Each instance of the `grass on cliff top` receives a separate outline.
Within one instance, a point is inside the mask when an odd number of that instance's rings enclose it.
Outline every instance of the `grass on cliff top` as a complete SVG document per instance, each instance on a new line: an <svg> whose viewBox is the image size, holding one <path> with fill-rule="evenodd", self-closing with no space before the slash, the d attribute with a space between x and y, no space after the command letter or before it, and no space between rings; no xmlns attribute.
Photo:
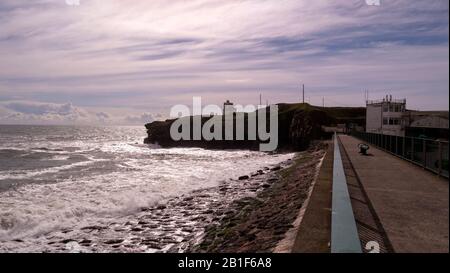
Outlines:
<svg viewBox="0 0 450 273"><path fill-rule="evenodd" d="M277 105L279 106L279 111L280 115L287 114L292 114L299 110L306 111L306 112L316 110L325 112L329 115L335 118L341 119L346 118L358 118L365 117L366 107L324 107L314 106L307 103L295 103L291 104L287 103L281 103Z"/></svg>

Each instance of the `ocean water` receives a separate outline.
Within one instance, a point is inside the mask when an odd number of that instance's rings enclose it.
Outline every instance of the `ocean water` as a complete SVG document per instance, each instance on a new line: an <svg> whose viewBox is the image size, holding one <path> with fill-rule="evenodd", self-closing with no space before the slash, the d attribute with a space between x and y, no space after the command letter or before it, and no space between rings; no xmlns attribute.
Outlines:
<svg viewBox="0 0 450 273"><path fill-rule="evenodd" d="M93 127L59 126L14 126L0 125L0 252L6 250L1 247L6 245L8 250L14 250L14 241L34 241L52 232L65 229L106 223L135 214L142 208L165 202L171 198L187 194L192 191L205 188L215 187L224 181L233 179L267 166L275 165L293 156L293 154L275 155L251 151L214 151L197 148L180 148L164 149L154 145L142 144L146 133L144 127Z"/></svg>

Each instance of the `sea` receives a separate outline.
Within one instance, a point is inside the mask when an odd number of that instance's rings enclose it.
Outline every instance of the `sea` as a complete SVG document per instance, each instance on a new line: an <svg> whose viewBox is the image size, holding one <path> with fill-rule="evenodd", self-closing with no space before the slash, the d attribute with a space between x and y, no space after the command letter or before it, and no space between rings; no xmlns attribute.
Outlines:
<svg viewBox="0 0 450 273"><path fill-rule="evenodd" d="M132 127L124 126L54 126L0 125L0 252L19 251L41 251L39 241L49 237L52 232L89 226L104 225L122 218L129 218L138 213L144 208L163 204L172 198L201 189L215 187L224 181L233 180L268 166L273 166L294 156L291 154L275 155L263 152L240 150L207 150L199 148L162 148L157 145L150 145L142 143L147 133L143 126Z"/></svg>

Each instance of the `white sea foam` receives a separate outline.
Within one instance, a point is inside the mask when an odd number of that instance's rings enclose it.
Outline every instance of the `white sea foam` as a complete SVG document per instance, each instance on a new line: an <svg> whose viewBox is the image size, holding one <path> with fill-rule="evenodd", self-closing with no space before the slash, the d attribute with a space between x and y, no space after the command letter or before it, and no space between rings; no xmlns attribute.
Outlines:
<svg viewBox="0 0 450 273"><path fill-rule="evenodd" d="M21 158L17 159L17 166L0 172L0 187L3 179L16 179L20 185L0 192L0 252L25 250L38 252L45 243L44 235L66 229L75 229L90 225L101 225L133 216L140 208L163 202L174 196L179 196L198 189L214 187L222 181L236 178L291 158L294 154L274 155L259 152L243 151L213 151L196 148L184 148L162 149L155 145L137 144L142 142L145 132L142 128L133 129L101 128L74 128L57 128L51 127L47 131L42 128L21 130L28 135L38 134L42 130L42 135L27 138L23 142L21 135L5 139L10 142L3 145L31 157L26 164L38 163L40 154L45 159L31 170L23 170ZM63 160L70 156L65 165L60 166L58 160ZM54 166L44 161L54 159ZM20 184L21 180L27 179L27 184ZM78 159L70 163L72 157ZM19 238L24 242L15 242ZM7 128L9 134L12 128ZM28 131L40 129L35 132ZM0 159L5 161L9 158Z"/></svg>
<svg viewBox="0 0 450 273"><path fill-rule="evenodd" d="M135 213L139 208L148 206L165 200L170 197L188 193L193 190L216 186L221 181L247 174L263 167L273 165L292 157L292 154L273 156L257 152L239 151L209 151L201 149L160 149L148 150L144 152L148 157L126 160L123 164L128 167L130 171L119 170L115 172L75 179L68 179L62 182L53 184L32 184L21 187L16 191L0 192L0 241L28 238L35 238L55 230L83 225L93 225L110 221L115 218ZM163 159L151 155L165 155ZM59 171L63 170L68 167L59 167Z"/></svg>
<svg viewBox="0 0 450 273"><path fill-rule="evenodd" d="M56 173L76 167L87 166L96 162L105 161L107 160L89 158L87 161L78 162L61 166L54 167L43 169L36 171L22 170L4 171L0 171L0 180L11 179L19 180L26 179L41 175L48 174ZM61 160L56 158L51 158L51 160ZM66 159L69 157L62 157Z"/></svg>

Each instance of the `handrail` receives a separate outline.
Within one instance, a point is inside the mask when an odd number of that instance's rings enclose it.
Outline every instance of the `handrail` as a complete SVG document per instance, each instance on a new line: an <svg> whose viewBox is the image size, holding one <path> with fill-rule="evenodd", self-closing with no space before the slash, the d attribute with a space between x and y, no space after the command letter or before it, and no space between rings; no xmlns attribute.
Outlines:
<svg viewBox="0 0 450 273"><path fill-rule="evenodd" d="M362 253L361 244L359 238L350 198L347 186L347 182L341 157L337 134L335 132L334 139L334 151L333 172L332 195L332 201L331 246L331 253Z"/></svg>

